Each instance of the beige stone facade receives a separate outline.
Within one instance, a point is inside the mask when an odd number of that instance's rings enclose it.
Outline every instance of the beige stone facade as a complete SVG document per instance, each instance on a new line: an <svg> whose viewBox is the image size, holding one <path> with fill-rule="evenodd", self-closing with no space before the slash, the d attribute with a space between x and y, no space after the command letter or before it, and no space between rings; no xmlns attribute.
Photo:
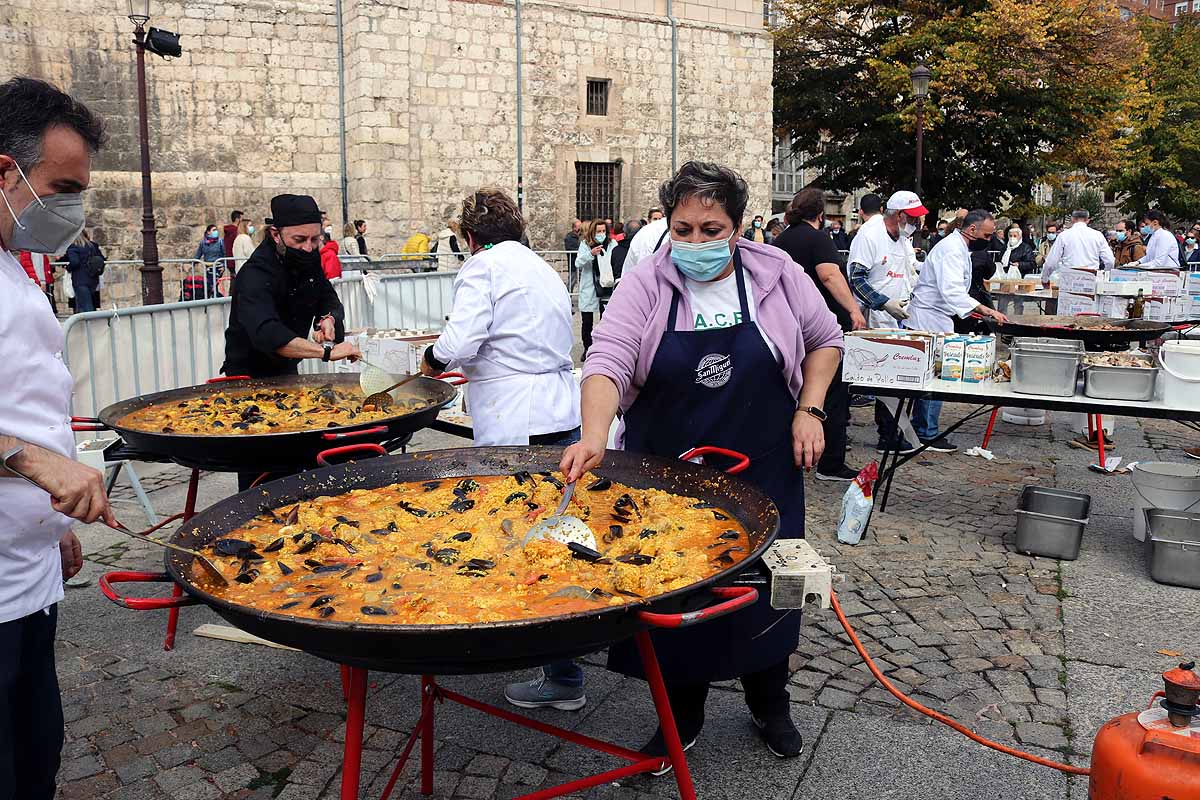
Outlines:
<svg viewBox="0 0 1200 800"><path fill-rule="evenodd" d="M148 57L155 198L162 257L192 255L206 222L224 223L233 207L261 220L270 196L283 191L313 193L340 229L342 205L336 11L334 0L153 1L151 25L181 33L184 57L171 61ZM395 252L412 231L437 232L448 210L471 189L491 182L515 192L517 179L515 8L510 0L342 0L349 217L368 219L371 253ZM656 186L671 170L671 32L665 0L523 0L524 202L534 246L555 249L576 209L576 162L611 165L619 217L641 216L655 202ZM136 257L139 252L140 206L135 78L130 25L118 4L70 0L6 0L0 11L1 78L23 73L54 81L106 116L113 140L96 164L88 219L113 256ZM770 209L772 43L762 24L762 0L680 0L672 9L679 24L678 157L720 160L740 171L752 187L752 210ZM608 115L586 114L588 80L608 82Z"/></svg>

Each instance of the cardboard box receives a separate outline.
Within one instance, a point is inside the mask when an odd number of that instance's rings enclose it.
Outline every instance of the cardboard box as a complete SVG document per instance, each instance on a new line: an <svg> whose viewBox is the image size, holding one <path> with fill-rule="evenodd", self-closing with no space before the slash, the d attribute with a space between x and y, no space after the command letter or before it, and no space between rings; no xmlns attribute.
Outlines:
<svg viewBox="0 0 1200 800"><path fill-rule="evenodd" d="M1080 314L1097 314L1097 301L1095 295L1085 294L1076 294L1060 291L1058 297L1058 316L1072 316Z"/></svg>
<svg viewBox="0 0 1200 800"><path fill-rule="evenodd" d="M1180 297L1155 297L1145 299L1143 318L1150 321L1163 322L1178 322L1186 319L1190 305L1190 298Z"/></svg>
<svg viewBox="0 0 1200 800"><path fill-rule="evenodd" d="M411 374L419 371L425 348L438 339L438 333L408 331L374 331L367 334L364 344L361 348L365 359L375 365L396 375Z"/></svg>
<svg viewBox="0 0 1200 800"><path fill-rule="evenodd" d="M1129 303L1132 298L1124 296L1114 295L1097 296L1097 313L1101 316L1106 318L1121 319L1128 319L1128 307Z"/></svg>
<svg viewBox="0 0 1200 800"><path fill-rule="evenodd" d="M1147 292L1148 295L1166 297L1184 295L1187 281L1180 271L1172 269L1129 269L1115 268L1107 272L1107 280L1114 282L1150 282L1152 291Z"/></svg>
<svg viewBox="0 0 1200 800"><path fill-rule="evenodd" d="M843 378L846 382L885 386L892 385L925 388L934 378L935 348L939 338L937 334L920 331L899 331L865 330L845 333L845 354L843 364Z"/></svg>
<svg viewBox="0 0 1200 800"><path fill-rule="evenodd" d="M1082 295L1089 295L1096 294L1097 274L1097 269L1070 268L1065 270L1061 270L1059 276L1059 291Z"/></svg>
<svg viewBox="0 0 1200 800"><path fill-rule="evenodd" d="M991 378L996 356L996 341L994 336L987 335L969 337L966 343L962 375L963 382L972 383L979 383Z"/></svg>
<svg viewBox="0 0 1200 800"><path fill-rule="evenodd" d="M1106 275L1096 281L1095 294L1100 296L1136 297L1140 290L1146 296L1153 296L1154 285L1152 281L1146 280L1137 281L1133 280L1111 280Z"/></svg>
<svg viewBox="0 0 1200 800"><path fill-rule="evenodd" d="M1185 298L1188 302L1186 312L1186 320L1190 321L1195 320L1200 320L1200 293Z"/></svg>
<svg viewBox="0 0 1200 800"><path fill-rule="evenodd" d="M1185 280L1185 293L1191 296L1200 295L1200 271L1187 273Z"/></svg>

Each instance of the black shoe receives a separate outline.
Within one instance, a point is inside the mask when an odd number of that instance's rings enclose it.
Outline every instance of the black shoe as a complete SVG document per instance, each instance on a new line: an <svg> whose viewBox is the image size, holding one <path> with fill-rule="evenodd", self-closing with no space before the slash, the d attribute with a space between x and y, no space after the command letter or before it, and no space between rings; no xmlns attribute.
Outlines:
<svg viewBox="0 0 1200 800"><path fill-rule="evenodd" d="M904 440L901 444L898 452L902 455L907 455L913 453L917 450L917 447ZM887 448L888 449L885 442L879 441L876 446L876 453L883 454Z"/></svg>
<svg viewBox="0 0 1200 800"><path fill-rule="evenodd" d="M655 732L651 739L638 751L644 754L665 759L663 765L658 769L651 771L651 775L658 776L666 775L674 769L670 761L665 741L660 727ZM694 746L698 738L699 730L687 737L681 729L680 734L682 748L685 752Z"/></svg>
<svg viewBox="0 0 1200 800"><path fill-rule="evenodd" d="M851 407L862 407L875 405L875 397L863 395L852 395L850 401Z"/></svg>
<svg viewBox="0 0 1200 800"><path fill-rule="evenodd" d="M815 476L817 480L833 482L844 481L852 481L857 477L858 472L846 466L842 466L840 469L830 472L825 472L818 468L815 472Z"/></svg>
<svg viewBox="0 0 1200 800"><path fill-rule="evenodd" d="M931 451L941 453L952 453L957 452L958 448L949 438L943 435L931 440L921 440L921 444Z"/></svg>
<svg viewBox="0 0 1200 800"><path fill-rule="evenodd" d="M792 721L787 709L761 717L752 713L751 718L766 746L774 755L780 758L792 758L800 755L803 751L803 738Z"/></svg>

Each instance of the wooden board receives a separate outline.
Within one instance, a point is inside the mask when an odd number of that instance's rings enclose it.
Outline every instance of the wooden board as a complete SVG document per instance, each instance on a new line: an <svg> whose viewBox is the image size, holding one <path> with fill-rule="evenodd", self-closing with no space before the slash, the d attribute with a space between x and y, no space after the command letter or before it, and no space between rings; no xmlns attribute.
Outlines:
<svg viewBox="0 0 1200 800"><path fill-rule="evenodd" d="M251 644L264 646L276 649L296 651L296 649L263 639L235 627L210 624L203 624L193 631L194 635L207 638L211 638L243 644Z"/></svg>

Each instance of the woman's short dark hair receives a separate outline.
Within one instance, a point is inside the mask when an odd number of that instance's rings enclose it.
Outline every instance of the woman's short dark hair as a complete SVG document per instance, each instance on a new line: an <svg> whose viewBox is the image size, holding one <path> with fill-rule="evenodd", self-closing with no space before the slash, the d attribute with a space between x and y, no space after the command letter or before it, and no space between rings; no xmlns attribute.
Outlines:
<svg viewBox="0 0 1200 800"><path fill-rule="evenodd" d="M479 247L506 241L520 241L525 230L525 221L515 202L501 189L493 187L484 187L465 198L462 204L460 223L464 236L469 235Z"/></svg>
<svg viewBox="0 0 1200 800"><path fill-rule="evenodd" d="M727 167L710 162L690 161L683 165L673 177L661 185L658 196L668 219L672 217L676 207L689 198L695 198L706 204L716 203L721 206L736 226L740 225L748 203L749 193L746 182L735 172Z"/></svg>
<svg viewBox="0 0 1200 800"><path fill-rule="evenodd" d="M1156 209L1150 209L1142 215L1144 220L1159 222L1160 226L1165 226L1167 223L1167 219L1163 212Z"/></svg>
<svg viewBox="0 0 1200 800"><path fill-rule="evenodd" d="M799 191L793 198L785 215L785 219L788 225L795 225L802 221L815 221L825 210L825 195L822 189L810 187Z"/></svg>

